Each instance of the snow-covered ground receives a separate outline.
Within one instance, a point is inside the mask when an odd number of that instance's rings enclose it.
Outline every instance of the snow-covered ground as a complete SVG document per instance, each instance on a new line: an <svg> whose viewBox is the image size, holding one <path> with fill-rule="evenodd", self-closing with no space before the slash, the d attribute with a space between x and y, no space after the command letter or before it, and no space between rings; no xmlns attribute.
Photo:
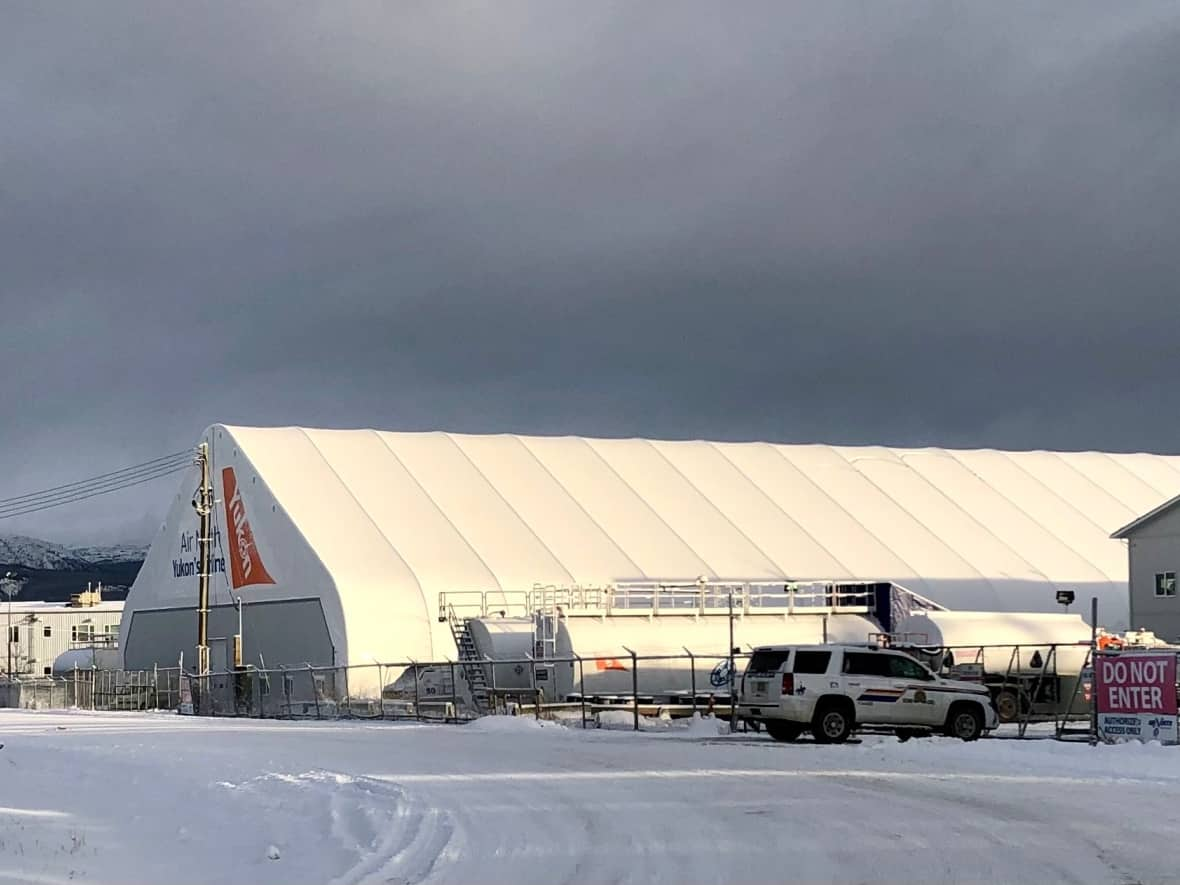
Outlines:
<svg viewBox="0 0 1180 885"><path fill-rule="evenodd" d="M1180 749L1136 745L1096 748L1045 741L985 740L971 746L949 741L872 738L847 746L779 745L754 735L720 736L713 722L637 735L624 731L583 731L524 720L485 720L465 726L201 720L170 715L0 712L0 883L543 883L996 882L1173 882L1180 879Z"/></svg>

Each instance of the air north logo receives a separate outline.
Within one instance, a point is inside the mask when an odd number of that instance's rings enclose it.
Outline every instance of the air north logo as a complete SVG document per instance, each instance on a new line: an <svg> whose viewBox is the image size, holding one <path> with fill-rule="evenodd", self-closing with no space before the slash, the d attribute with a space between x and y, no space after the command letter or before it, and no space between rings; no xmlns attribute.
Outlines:
<svg viewBox="0 0 1180 885"><path fill-rule="evenodd" d="M232 585L236 589L253 585L272 584L276 583L263 564L255 543L254 536L238 486L233 468L227 467L222 470L225 513L228 528Z"/></svg>

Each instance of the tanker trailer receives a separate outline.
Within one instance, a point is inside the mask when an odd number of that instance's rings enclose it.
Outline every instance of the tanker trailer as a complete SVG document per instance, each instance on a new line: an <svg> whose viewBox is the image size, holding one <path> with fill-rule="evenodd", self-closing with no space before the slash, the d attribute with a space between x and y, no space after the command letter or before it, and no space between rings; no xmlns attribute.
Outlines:
<svg viewBox="0 0 1180 885"><path fill-rule="evenodd" d="M892 645L905 649L940 674L957 679L981 682L990 689L1002 722L1010 722L1026 717L1044 717L1085 712L1084 702L1076 690L1091 642L1091 628L1079 614L1014 612L927 611L914 613L900 620Z"/></svg>
<svg viewBox="0 0 1180 885"><path fill-rule="evenodd" d="M523 689L535 684L551 702L584 696L598 699L630 698L634 689L643 697L658 702L686 701L691 694L728 696L729 616L718 614L694 615L661 614L657 617L570 615L555 617L538 614L535 618L475 618L466 623L480 655L492 660L486 666L498 689ZM864 642L881 628L868 616L849 613L820 614L773 612L734 616L734 647L746 651L760 645L780 643ZM552 636L548 648L537 637Z"/></svg>

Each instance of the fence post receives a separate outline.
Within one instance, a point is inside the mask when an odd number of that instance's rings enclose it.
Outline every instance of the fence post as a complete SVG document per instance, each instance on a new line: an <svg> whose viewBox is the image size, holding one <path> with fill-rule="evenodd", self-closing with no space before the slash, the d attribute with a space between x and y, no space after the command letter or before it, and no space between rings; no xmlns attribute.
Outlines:
<svg viewBox="0 0 1180 885"><path fill-rule="evenodd" d="M458 718L459 705L455 666L455 662L448 659L448 663L450 675L450 683L451 687L450 700L453 717L456 721Z"/></svg>
<svg viewBox="0 0 1180 885"><path fill-rule="evenodd" d="M1096 687L1096 676L1098 668L1097 645L1098 597L1094 596L1091 601L1091 632L1090 655L1092 675L1091 684ZM1090 746L1096 746L1098 742L1098 729L1097 694L1096 690L1092 690L1091 699Z"/></svg>
<svg viewBox="0 0 1180 885"><path fill-rule="evenodd" d="M694 718L697 713L697 698L696 681L695 658L694 654L686 647L682 647L685 652L688 656L690 661L690 679L691 701L691 707Z"/></svg>
<svg viewBox="0 0 1180 885"><path fill-rule="evenodd" d="M377 669L378 679L377 683L378 689L379 713L379 719L385 719L384 699L384 688L383 665L377 661Z"/></svg>
<svg viewBox="0 0 1180 885"><path fill-rule="evenodd" d="M421 722L419 687L419 681L420 677L417 665L415 661L411 659L411 669L414 685L414 701L415 719Z"/></svg>
<svg viewBox="0 0 1180 885"><path fill-rule="evenodd" d="M632 665L632 689L633 711L633 730L640 731L640 720L638 704L638 660L636 652L625 646L622 647L630 654Z"/></svg>
<svg viewBox="0 0 1180 885"><path fill-rule="evenodd" d="M489 699L491 703L491 707L490 714L495 715L498 711L497 707L496 682L496 668L494 660L485 655L485 660L490 662L488 666L491 677L491 693Z"/></svg>
<svg viewBox="0 0 1180 885"><path fill-rule="evenodd" d="M313 667L309 664L307 665L316 711L316 718L318 721L321 717L319 699L319 692L316 685L315 676Z"/></svg>
<svg viewBox="0 0 1180 885"><path fill-rule="evenodd" d="M586 729L586 699L584 677L584 668L582 658L575 653L575 657L578 663L579 673L579 694L581 701L581 710L582 728Z"/></svg>

